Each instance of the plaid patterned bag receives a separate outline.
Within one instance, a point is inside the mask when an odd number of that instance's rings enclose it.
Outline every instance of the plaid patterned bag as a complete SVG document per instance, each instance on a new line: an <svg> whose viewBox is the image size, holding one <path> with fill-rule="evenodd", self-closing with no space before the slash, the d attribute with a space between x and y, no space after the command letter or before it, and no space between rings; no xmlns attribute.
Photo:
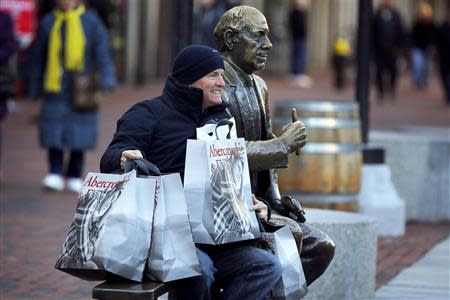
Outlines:
<svg viewBox="0 0 450 300"><path fill-rule="evenodd" d="M136 177L136 170L121 175L96 173L88 173L81 190L73 221L69 228L68 233L55 267L74 276L88 280L105 280L113 274L141 282L150 244L151 230L152 225L156 179Z"/></svg>
<svg viewBox="0 0 450 300"><path fill-rule="evenodd" d="M222 244L258 238L260 234L258 222L255 213L250 211L252 204L252 197L245 141L241 138L232 138L229 132L226 139L217 139L217 132L215 138L204 140L188 140L187 146L184 185L187 204L194 240L198 244ZM209 125L209 130L213 127L228 125L231 129L231 123L221 121L216 125ZM197 136L211 137L210 133L202 134L198 131Z"/></svg>

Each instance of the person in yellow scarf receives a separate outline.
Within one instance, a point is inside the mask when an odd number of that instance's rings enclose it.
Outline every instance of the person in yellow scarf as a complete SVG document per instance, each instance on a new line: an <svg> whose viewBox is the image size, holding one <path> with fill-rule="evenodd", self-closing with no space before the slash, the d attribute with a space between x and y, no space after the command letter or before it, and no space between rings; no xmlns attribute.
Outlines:
<svg viewBox="0 0 450 300"><path fill-rule="evenodd" d="M95 148L97 139L97 126L98 112L94 111L84 112L78 111L72 106L73 94L73 73L90 74L96 73L99 77L102 89L110 90L116 86L116 80L109 47L108 34L104 26L98 16L86 9L82 0L57 0L55 9L41 20L32 56L32 68L30 84L30 97L35 98L43 98L40 117L39 130L40 145L48 150L49 173L44 177L42 184L44 188L60 192L66 188L70 191L77 192L81 189L82 182L80 178L83 170L84 160L84 151ZM70 153L68 164L64 167L64 152L67 148Z"/></svg>

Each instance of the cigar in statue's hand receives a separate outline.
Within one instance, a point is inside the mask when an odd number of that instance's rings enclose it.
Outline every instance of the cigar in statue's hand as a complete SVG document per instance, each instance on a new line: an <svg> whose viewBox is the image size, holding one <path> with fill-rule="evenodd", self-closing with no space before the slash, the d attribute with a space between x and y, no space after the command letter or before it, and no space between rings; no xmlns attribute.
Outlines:
<svg viewBox="0 0 450 300"><path fill-rule="evenodd" d="M292 113L292 121L293 123L298 121L298 118L296 108L292 108L291 115ZM296 152L295 152L298 157L300 154L300 150L296 150Z"/></svg>

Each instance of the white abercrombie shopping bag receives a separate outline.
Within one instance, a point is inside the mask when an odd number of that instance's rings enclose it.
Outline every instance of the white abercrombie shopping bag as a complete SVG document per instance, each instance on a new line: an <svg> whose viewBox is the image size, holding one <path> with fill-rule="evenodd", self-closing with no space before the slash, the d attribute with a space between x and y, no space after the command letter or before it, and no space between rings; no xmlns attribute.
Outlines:
<svg viewBox="0 0 450 300"><path fill-rule="evenodd" d="M187 147L184 181L184 187L194 242L204 244L222 244L245 240L254 239L260 237L260 231L255 212L249 209L253 206L245 140L241 138L227 138L228 139L187 140ZM228 120L223 120L217 124L212 125L217 128L224 124L229 126L229 137L232 125ZM216 130L213 131L217 138Z"/></svg>
<svg viewBox="0 0 450 300"><path fill-rule="evenodd" d="M264 232L261 235L263 240L267 241L275 256L277 256L282 267L282 275L272 291L272 300L293 300L302 299L308 292L307 285L296 243L294 238L288 226L285 226L272 233Z"/></svg>
<svg viewBox="0 0 450 300"><path fill-rule="evenodd" d="M141 282L150 244L155 195L156 180L148 177L137 177L136 169L131 171L123 174L88 173L79 196L78 203L74 217L55 267L74 276L89 280L102 280L107 279L110 273L129 279Z"/></svg>
<svg viewBox="0 0 450 300"><path fill-rule="evenodd" d="M149 279L165 282L201 275L201 269L196 252L196 248L192 236L183 188L179 173L174 173L157 176L152 176L156 181L155 207L150 250L145 274Z"/></svg>

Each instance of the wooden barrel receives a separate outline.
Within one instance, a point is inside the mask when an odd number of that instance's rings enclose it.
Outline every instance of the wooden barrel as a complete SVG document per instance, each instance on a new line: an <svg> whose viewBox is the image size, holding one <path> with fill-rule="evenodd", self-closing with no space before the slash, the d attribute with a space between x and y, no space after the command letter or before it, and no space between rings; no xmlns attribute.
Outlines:
<svg viewBox="0 0 450 300"><path fill-rule="evenodd" d="M323 208L350 211L358 211L358 195L360 187L362 154L361 153L361 141L358 103L352 102L295 101L284 101L277 104L273 121L275 134L279 136L282 126L292 122L291 115L292 108L296 108L299 120L305 123L307 129L308 143L301 149L299 157L292 153L289 157L289 168L278 170L278 182L282 194L288 194L300 200L303 206L308 207Z"/></svg>

